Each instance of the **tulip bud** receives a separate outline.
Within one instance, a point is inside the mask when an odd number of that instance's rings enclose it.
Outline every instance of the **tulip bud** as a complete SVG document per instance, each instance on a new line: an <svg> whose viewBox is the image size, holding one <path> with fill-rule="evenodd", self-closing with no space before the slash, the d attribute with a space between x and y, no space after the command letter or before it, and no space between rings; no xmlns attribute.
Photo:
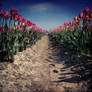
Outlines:
<svg viewBox="0 0 92 92"><path fill-rule="evenodd" d="M6 18L9 18L9 12L7 10L5 13L4 11L4 16L2 17Z"/></svg>
<svg viewBox="0 0 92 92"><path fill-rule="evenodd" d="M89 15L91 11L89 8L85 8L83 11L84 15Z"/></svg>
<svg viewBox="0 0 92 92"><path fill-rule="evenodd" d="M23 21L22 26L25 26L25 23Z"/></svg>
<svg viewBox="0 0 92 92"><path fill-rule="evenodd" d="M86 16L85 18L88 22L89 20L89 16Z"/></svg>
<svg viewBox="0 0 92 92"><path fill-rule="evenodd" d="M76 15L74 18L74 20L75 22L78 18Z"/></svg>
<svg viewBox="0 0 92 92"><path fill-rule="evenodd" d="M3 16L4 14L4 13L1 9L0 11L0 16Z"/></svg>
<svg viewBox="0 0 92 92"><path fill-rule="evenodd" d="M83 18L83 13L80 13L79 16L79 18Z"/></svg>
<svg viewBox="0 0 92 92"><path fill-rule="evenodd" d="M90 12L90 9L88 8L86 8L85 7L84 12Z"/></svg>

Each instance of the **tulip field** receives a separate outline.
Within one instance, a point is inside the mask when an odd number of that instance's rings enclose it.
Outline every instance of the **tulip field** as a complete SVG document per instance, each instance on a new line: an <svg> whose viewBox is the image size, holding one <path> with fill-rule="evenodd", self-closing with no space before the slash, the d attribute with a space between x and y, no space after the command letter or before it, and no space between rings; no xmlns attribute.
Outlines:
<svg viewBox="0 0 92 92"><path fill-rule="evenodd" d="M65 23L57 28L56 28L52 30L51 30L50 34L51 38L57 42L58 43L64 45L64 46L74 50L79 53L82 52L88 54L92 54L92 12L89 8L85 8L82 13L79 13L79 15L74 17L74 21L72 21Z"/></svg>
<svg viewBox="0 0 92 92"><path fill-rule="evenodd" d="M0 58L2 59L6 58L12 60L13 60L13 55L20 51L23 51L27 46L31 46L33 44L44 35L46 34L46 32L40 28L36 26L37 25L33 23L29 20L27 20L20 15L16 9L11 8L9 12L7 11L0 10ZM83 52L87 54L91 54L92 52L92 19L92 12L89 8L85 8L82 13L79 13L79 15L74 17L74 21L72 21L65 23L57 28L54 29L49 32L50 37L58 43L63 45L68 48L73 49L79 53L79 52Z"/></svg>
<svg viewBox="0 0 92 92"><path fill-rule="evenodd" d="M33 44L45 34L45 30L44 32L42 29L37 27L36 24L33 23L29 20L27 20L20 15L16 9L11 8L10 12L6 11L0 10L0 59L10 60L13 61L13 56L18 52L25 50L27 47L32 45Z"/></svg>
<svg viewBox="0 0 92 92"><path fill-rule="evenodd" d="M34 23L30 20L25 19L16 9L12 8L8 11L0 10L0 92L91 92L90 89L92 89L92 78L91 80L92 74L92 67L91 69L92 63L92 11L88 8L83 9L83 12L79 13L79 15L78 16L74 16L74 19L69 22L66 22L62 25L49 31L43 29L39 27Z"/></svg>

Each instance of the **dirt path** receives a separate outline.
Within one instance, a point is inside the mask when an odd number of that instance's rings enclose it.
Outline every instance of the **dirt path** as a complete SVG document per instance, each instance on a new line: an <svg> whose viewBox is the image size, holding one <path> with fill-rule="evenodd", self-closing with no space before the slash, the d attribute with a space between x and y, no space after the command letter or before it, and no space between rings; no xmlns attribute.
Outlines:
<svg viewBox="0 0 92 92"><path fill-rule="evenodd" d="M65 61L68 62L71 60L70 55L67 55L68 53L62 50L62 51L64 54L62 55L61 51L55 47L54 48L49 40L48 36L45 36L40 40L31 48L27 48L25 51L17 53L18 54L14 56L15 60L14 63L6 63L7 68L3 68L6 66L3 66L1 62L0 67L2 67L0 70L0 92L55 92L86 92L86 82L81 80L81 76L77 73L73 72L75 71L73 67L74 66L68 66L70 67L65 66Z"/></svg>

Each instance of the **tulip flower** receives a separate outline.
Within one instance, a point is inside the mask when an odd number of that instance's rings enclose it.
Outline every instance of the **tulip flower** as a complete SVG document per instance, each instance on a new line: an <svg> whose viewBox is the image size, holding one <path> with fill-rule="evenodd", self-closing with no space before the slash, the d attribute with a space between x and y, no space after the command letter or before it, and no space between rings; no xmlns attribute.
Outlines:
<svg viewBox="0 0 92 92"><path fill-rule="evenodd" d="M74 16L74 21L77 21L78 17L76 16Z"/></svg>
<svg viewBox="0 0 92 92"><path fill-rule="evenodd" d="M91 11L89 8L85 8L83 11L83 12L85 15L89 15Z"/></svg>
<svg viewBox="0 0 92 92"><path fill-rule="evenodd" d="M16 14L14 20L18 21L20 16L19 14Z"/></svg>
<svg viewBox="0 0 92 92"><path fill-rule="evenodd" d="M3 13L3 19L4 17L3 21L3 23L5 19L5 21L4 25L8 26L7 25L7 20L9 17L9 12L7 11Z"/></svg>
<svg viewBox="0 0 92 92"><path fill-rule="evenodd" d="M16 9L12 8L11 8L10 12L12 16L14 16L19 13L18 12Z"/></svg>
<svg viewBox="0 0 92 92"><path fill-rule="evenodd" d="M79 16L79 18L83 18L83 13L80 13Z"/></svg>
<svg viewBox="0 0 92 92"><path fill-rule="evenodd" d="M4 13L1 9L0 12L0 16L2 17Z"/></svg>
<svg viewBox="0 0 92 92"><path fill-rule="evenodd" d="M29 20L27 20L27 26L31 26L32 24L33 23Z"/></svg>
<svg viewBox="0 0 92 92"><path fill-rule="evenodd" d="M9 18L9 12L8 11L4 12L4 13L3 17L7 19Z"/></svg>
<svg viewBox="0 0 92 92"><path fill-rule="evenodd" d="M85 17L86 21L89 21L89 16L87 16Z"/></svg>

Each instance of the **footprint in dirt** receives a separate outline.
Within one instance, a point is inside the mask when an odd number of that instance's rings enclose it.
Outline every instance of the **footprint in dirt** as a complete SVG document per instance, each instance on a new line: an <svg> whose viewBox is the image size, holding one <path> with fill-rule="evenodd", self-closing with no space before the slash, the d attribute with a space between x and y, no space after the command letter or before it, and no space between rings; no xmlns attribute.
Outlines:
<svg viewBox="0 0 92 92"><path fill-rule="evenodd" d="M54 73L58 73L58 71L57 70L53 70Z"/></svg>
<svg viewBox="0 0 92 92"><path fill-rule="evenodd" d="M51 66L55 67L55 64L48 64Z"/></svg>

